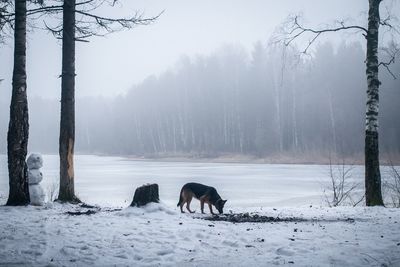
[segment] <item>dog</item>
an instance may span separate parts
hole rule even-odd
[[[190,213],[194,213],[196,211],[191,211],[190,206],[191,201],[193,197],[200,200],[201,208],[201,213],[204,214],[204,203],[208,204],[211,214],[215,215],[212,208],[213,204],[221,215],[223,212],[223,208],[227,200],[222,200],[222,199],[214,187],[208,186],[198,183],[186,183],[182,188],[180,192],[179,202],[178,202],[177,206],[179,206],[182,213],[184,214],[183,207],[186,202],[186,208]]]

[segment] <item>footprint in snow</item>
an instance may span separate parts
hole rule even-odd
[[[119,258],[124,259],[128,259],[128,256],[124,254],[120,254],[113,256]]]
[[[238,244],[236,242],[228,241],[230,240],[226,240],[222,242],[222,244],[227,245],[233,247],[238,247]]]
[[[282,247],[280,248],[279,248],[276,250],[276,254],[280,255],[289,256],[293,256],[295,253],[292,251],[288,249]]]
[[[173,250],[171,249],[165,249],[157,251],[157,255],[162,256],[169,255],[167,254],[172,254],[173,252]]]

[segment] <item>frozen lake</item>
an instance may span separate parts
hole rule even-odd
[[[175,207],[177,202],[180,189],[187,182],[199,182],[216,187],[222,198],[227,199],[226,209],[242,208],[279,207],[286,206],[325,205],[324,188],[329,188],[328,166],[316,165],[261,164],[169,162],[143,161],[134,161],[118,157],[107,157],[88,155],[76,155],[75,160],[75,172],[76,192],[80,199],[90,204],[97,204],[103,206],[128,206],[132,200],[135,188],[146,183],[158,183],[160,187],[160,200],[169,206]],[[58,184],[58,176],[59,160],[58,155],[45,155],[42,171],[44,176],[42,185],[46,192],[53,186]],[[8,191],[7,157],[0,154],[0,205],[5,203]],[[360,182],[362,187],[363,173],[363,166],[356,166],[352,173],[353,179]],[[198,212],[199,208],[198,201],[194,201],[192,205]]]

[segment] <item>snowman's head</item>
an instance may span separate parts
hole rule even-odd
[[[28,169],[40,169],[43,165],[43,159],[41,154],[35,153],[31,153],[27,160]]]

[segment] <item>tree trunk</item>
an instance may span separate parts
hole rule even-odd
[[[58,200],[70,202],[79,202],[74,192],[74,164],[73,160],[74,154],[75,130],[75,45],[75,4],[76,0],[64,0],[63,11],[63,30],[62,53],[62,72],[61,105],[61,112],[60,133],[59,144],[60,166],[60,187]]]
[[[29,132],[28,110],[27,95],[26,91],[27,87],[26,82],[26,0],[15,0],[14,50],[14,64],[12,86],[12,96],[10,108],[10,119],[7,139],[8,145],[8,158],[9,184],[10,190],[7,205],[24,205],[29,204],[30,200],[29,193],[29,188],[27,174],[27,167],[25,161],[27,153],[28,138]]]
[[[281,98],[281,93],[283,86],[283,76],[280,83],[280,86],[278,86],[278,80],[277,76],[275,72],[275,68],[274,66],[272,67],[273,83],[274,91],[275,95],[274,95],[276,114],[276,127],[277,131],[278,145],[279,153],[283,153],[283,136],[282,131],[281,112],[280,100]]]
[[[292,86],[291,84],[292,90],[292,111],[293,129],[293,140],[294,150],[297,154],[298,150],[298,139],[297,120],[297,104],[295,84],[296,84],[295,81],[296,80],[293,74],[292,75]]]
[[[136,206],[138,207],[143,206],[151,202],[159,203],[159,191],[158,184],[148,184],[137,188],[135,191],[134,197],[132,202],[129,206]]]
[[[336,130],[335,115],[333,107],[333,101],[332,97],[331,90],[332,89],[328,88],[328,98],[329,106],[330,118],[332,134],[333,149],[334,149],[335,156],[337,156],[337,145]]]
[[[368,27],[367,42],[366,71],[368,87],[367,92],[367,99],[365,139],[365,171],[366,205],[368,206],[383,205],[383,202],[381,190],[381,179],[379,163],[378,123],[379,99],[379,90],[380,82],[378,78],[378,71],[379,67],[378,58],[378,33],[380,20],[379,7],[381,0],[369,0],[369,8]]]

